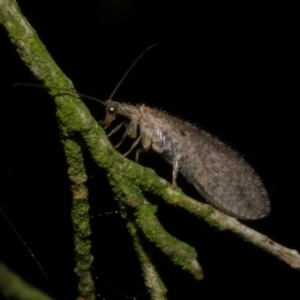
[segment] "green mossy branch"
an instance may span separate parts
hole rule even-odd
[[[76,265],[75,272],[79,279],[78,290],[80,295],[85,299],[95,299],[95,290],[94,285],[90,271],[93,260],[91,253],[91,242],[89,238],[91,234],[91,231],[89,221],[89,214],[88,191],[85,183],[87,179],[83,160],[81,147],[76,140],[66,139],[66,138],[62,140],[66,154],[67,162],[69,166],[68,172],[71,183],[71,189],[73,197],[73,205],[71,211],[71,217],[73,225],[76,260]]]
[[[132,237],[135,250],[138,255],[141,265],[142,271],[146,286],[150,295],[151,295],[151,299],[162,300],[166,300],[167,289],[161,279],[155,266],[152,262],[150,257],[145,248],[140,240],[138,232],[140,231],[134,221],[127,217],[126,219],[127,223],[128,230]]]
[[[130,182],[115,171],[112,168],[109,173],[110,184],[113,188],[117,201],[121,202],[121,204],[131,207],[133,211],[135,224],[147,238],[148,240],[152,242],[177,265],[178,265],[183,269],[188,271],[198,280],[203,278],[202,270],[196,259],[197,255],[195,249],[185,243],[180,241],[165,231],[163,227],[155,216],[156,210],[156,206],[150,204],[144,197],[139,187]]]

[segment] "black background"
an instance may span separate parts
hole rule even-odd
[[[245,4],[236,5],[172,1],[77,1],[55,0],[31,1],[21,0],[18,4],[54,59],[79,91],[105,100],[131,63],[146,47],[154,43],[160,45],[147,53],[127,78],[115,96],[115,100],[147,104],[194,123],[211,132],[240,152],[260,175],[270,195],[273,210],[267,218],[246,224],[285,246],[300,250],[299,233],[299,110],[297,106],[299,97],[299,7],[275,1],[268,6]],[[0,163],[1,173],[1,208],[10,219],[48,274],[49,280],[44,276],[4,218],[0,215],[1,240],[0,245],[0,259],[25,279],[59,299],[75,299],[77,280],[74,275],[74,249],[70,216],[71,200],[68,184],[67,168],[56,122],[54,104],[46,91],[32,88],[13,88],[11,84],[19,82],[38,83],[18,56],[3,27],[0,27],[1,123]],[[299,295],[299,273],[275,258],[230,233],[219,232],[184,212],[164,205],[160,199],[151,199],[158,207],[158,217],[168,231],[196,248],[199,260],[204,269],[205,280],[198,282],[186,272],[174,266],[159,251],[152,247],[152,254],[168,290],[168,299],[257,299],[276,296],[291,300]],[[137,258],[124,222],[118,214],[105,214],[117,210],[104,172],[95,166],[85,152],[91,197],[91,215],[103,214],[91,220],[93,235],[94,272],[100,299],[148,299]],[[142,165],[154,168],[158,174],[171,181],[171,167],[153,152],[142,155],[140,161]],[[105,115],[102,105],[86,100],[86,104],[98,121]],[[179,184],[188,195],[199,198],[191,186],[179,177]],[[128,143],[120,151],[126,151]]]

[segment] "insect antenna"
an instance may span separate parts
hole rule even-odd
[[[154,44],[144,49],[144,50],[134,61],[131,65],[127,70],[115,87],[108,99],[112,99],[112,98],[115,94],[122,83],[126,78],[131,71],[136,65],[138,62],[146,53],[147,52],[154,47],[158,45],[159,44]]]
[[[144,49],[144,51],[138,56],[127,70],[115,87],[108,99],[112,99],[112,98],[115,94],[122,83],[138,62],[149,50],[158,45],[159,44],[154,44]],[[74,96],[78,95],[84,98],[100,103],[105,106],[106,106],[106,101],[101,100],[97,98],[81,93],[63,89],[58,89],[63,92],[60,94],[56,94],[55,96],[63,95],[64,94],[68,94]],[[36,88],[45,89],[49,90],[49,88],[45,86],[37,84],[27,83],[16,83],[12,85],[13,87],[20,86],[34,87]]]
[[[66,94],[68,94],[72,96],[78,96],[78,95],[82,97],[90,100],[95,101],[102,104],[102,105],[106,106],[106,101],[104,101],[94,97],[81,93],[73,91],[62,89],[58,89],[62,92],[53,96],[60,96]],[[49,88],[42,85],[29,83],[16,83],[12,85],[13,87],[20,86],[34,87],[37,88],[49,90]]]

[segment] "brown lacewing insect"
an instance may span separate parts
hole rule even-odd
[[[241,156],[227,145],[209,133],[189,123],[144,105],[136,106],[111,100],[120,85],[132,69],[145,53],[156,45],[152,45],[144,50],[137,58],[123,76],[113,91],[108,100],[104,101],[78,93],[82,96],[100,103],[106,107],[106,114],[103,124],[106,129],[118,114],[127,117],[129,121],[120,143],[114,147],[118,148],[127,136],[135,140],[130,149],[123,156],[127,155],[141,142],[143,149],[136,150],[136,161],[141,151],[147,151],[151,148],[165,158],[173,166],[172,179],[173,185],[176,186],[176,178],[179,170],[197,190],[204,199],[219,210],[238,219],[249,220],[260,219],[267,215],[270,210],[269,198],[261,180],[254,170]],[[121,123],[110,132],[109,136],[121,128],[125,123]],[[139,125],[139,135],[136,131]]]
[[[268,195],[259,177],[251,166],[236,152],[217,138],[205,131],[189,123],[144,105],[136,106],[111,100],[119,86],[141,57],[151,48],[156,45],[152,45],[143,51],[123,76],[110,96],[108,100],[104,101],[89,97],[90,99],[98,101],[106,107],[106,115],[103,123],[106,129],[118,115],[125,116],[129,121],[120,143],[116,147],[120,146],[127,135],[135,140],[130,149],[123,156],[127,155],[141,142],[143,149],[136,150],[136,161],[140,151],[147,151],[151,148],[162,155],[173,167],[172,180],[174,187],[176,183],[176,179],[178,171],[194,186],[202,197],[219,210],[231,216],[245,220],[258,219],[267,215],[271,209]],[[108,136],[119,130],[124,123],[120,123]],[[139,135],[136,133],[139,125]]]

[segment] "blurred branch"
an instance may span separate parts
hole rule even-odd
[[[0,262],[0,290],[8,299],[23,300],[54,300],[52,298],[27,283],[17,275],[8,269],[5,265]]]

